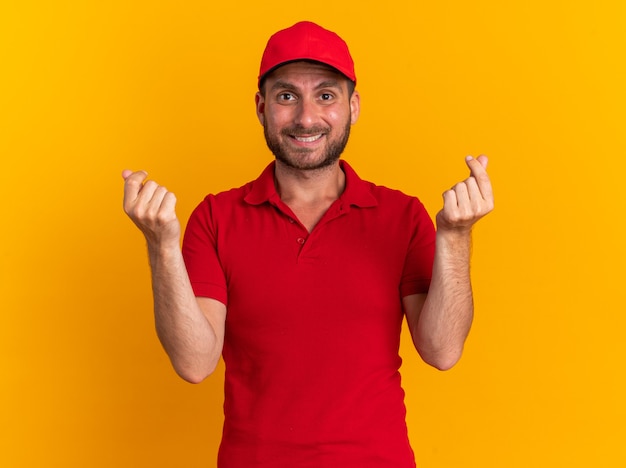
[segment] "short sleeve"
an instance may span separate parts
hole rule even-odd
[[[406,257],[400,288],[401,298],[409,295],[427,293],[429,288],[432,275],[435,247],[435,229],[432,221],[422,203],[415,199],[411,212],[411,225],[412,233]]]
[[[182,251],[185,263],[195,296],[213,298],[227,305],[227,291],[226,282],[219,258],[216,242],[216,232],[215,221],[212,216],[211,204],[213,197],[208,195],[195,209],[191,215],[184,234]]]

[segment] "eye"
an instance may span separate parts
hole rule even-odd
[[[278,100],[281,101],[291,101],[295,100],[295,96],[291,93],[287,92],[283,92],[278,95]]]
[[[333,95],[329,93],[324,93],[320,95],[320,99],[323,101],[329,101],[333,99]]]

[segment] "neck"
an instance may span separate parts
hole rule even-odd
[[[345,175],[340,166],[339,161],[327,167],[314,170],[300,170],[289,167],[277,160],[275,168],[276,187],[281,198],[286,204],[305,205],[312,205],[330,203],[339,198],[345,187]]]

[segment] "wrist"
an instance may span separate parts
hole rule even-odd
[[[157,258],[161,258],[165,259],[177,256],[181,254],[181,249],[180,244],[178,240],[173,240],[165,241],[162,240],[158,241],[147,241],[147,247],[150,259],[152,260]]]
[[[466,243],[471,242],[472,232],[471,226],[468,228],[438,228],[436,231],[436,239],[442,241],[452,243]]]
[[[471,248],[471,242],[472,238],[471,233],[471,229],[438,229],[436,232],[436,249],[441,254],[449,254],[456,258],[460,259],[469,257],[469,255]]]

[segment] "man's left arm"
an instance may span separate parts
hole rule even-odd
[[[470,276],[471,232],[474,223],[492,210],[494,205],[491,184],[486,171],[487,156],[480,156],[477,158],[467,157],[466,162],[470,170],[470,176],[443,194],[444,206],[436,217],[437,230],[435,252],[431,283],[428,294],[420,294],[403,297],[403,304],[415,347],[425,362],[441,370],[446,370],[454,366],[461,356],[464,344],[470,329],[473,317],[473,299]]]

